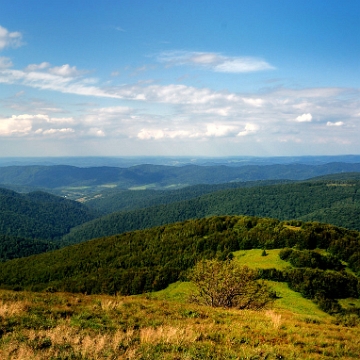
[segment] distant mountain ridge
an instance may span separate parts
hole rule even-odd
[[[263,165],[246,165],[239,167],[234,167],[222,165],[212,166],[201,166],[195,165],[175,166],[153,165],[147,164],[135,166],[129,168],[107,167],[98,167],[82,168],[66,165],[44,166],[12,166],[0,168],[0,184],[6,184],[47,188],[51,189],[69,186],[89,186],[113,184],[124,189],[139,186],[154,184],[160,188],[176,185],[216,184],[237,181],[273,180],[277,179],[302,180],[330,174],[346,172],[360,172],[360,163],[329,163],[320,165],[289,164]]]
[[[301,164],[316,165],[336,162],[355,163],[360,163],[360,155],[309,155],[307,156],[245,156],[222,156],[218,157],[200,156],[123,156],[89,156],[49,157],[0,157],[0,167],[9,166],[18,166],[41,165],[49,166],[56,165],[67,165],[81,167],[98,167],[105,166],[126,168],[138,165],[145,164],[174,166],[195,165],[205,166],[224,165],[229,166],[260,165],[283,164]]]

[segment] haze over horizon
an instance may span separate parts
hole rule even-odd
[[[359,154],[360,122],[360,26],[360,2],[350,0],[340,1],[259,0],[219,1],[158,0],[60,1],[0,1],[0,157],[54,156],[289,156]]]

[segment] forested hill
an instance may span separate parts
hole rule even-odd
[[[169,204],[175,202],[192,199],[206,194],[226,189],[245,188],[289,183],[292,181],[286,180],[261,180],[257,181],[235,182],[209,185],[209,184],[194,185],[174,190],[153,190],[149,189],[141,190],[127,190],[109,189],[101,192],[85,202],[86,206],[102,212],[104,214],[109,214],[114,212],[135,210],[149,207],[159,205]]]
[[[281,164],[260,166],[256,165],[250,165],[235,167],[221,165],[217,166],[204,166],[188,165],[179,167],[155,165],[140,165],[127,168],[103,167],[82,168],[64,165],[48,166],[16,166],[2,167],[0,173],[0,184],[7,184],[48,188],[57,188],[67,186],[93,186],[112,183],[122,188],[129,188],[135,186],[142,186],[151,184],[160,187],[175,185],[214,184],[235,181],[243,181],[279,179],[301,180],[323,175],[344,172],[360,172],[360,163],[328,163],[330,164],[316,165],[292,164],[287,165]]]
[[[131,232],[90,241],[51,252],[21,259],[16,259],[0,264],[0,285],[4,287],[40,290],[48,288],[54,290],[91,293],[132,294],[161,289],[178,280],[199,260],[212,258],[225,259],[235,250],[256,248],[277,249],[287,247],[301,249],[312,249],[316,248],[327,249],[339,260],[348,262],[352,270],[356,272],[360,271],[359,242],[359,232],[317,223],[304,223],[299,221],[281,222],[277,220],[243,216],[222,216],[187,221],[140,231]],[[345,274],[337,276],[345,281]]]
[[[67,233],[73,227],[91,220],[100,215],[94,210],[92,210],[77,202],[69,200],[40,191],[22,194],[6,189],[0,189],[0,235],[6,235],[26,238],[48,240],[58,238]]]
[[[104,236],[108,236],[138,229],[142,229],[175,222],[215,215],[247,215],[277,218],[282,220],[289,219],[302,219],[325,222],[352,229],[360,230],[360,181],[342,181],[338,182],[332,181],[317,181],[259,187],[224,190],[204,195],[194,199],[125,212],[114,213],[92,221],[75,228],[63,238],[65,245]]]
[[[11,259],[29,256],[42,253],[59,248],[58,244],[56,242],[49,240],[43,240],[15,237],[7,235],[0,235],[0,262],[5,261]]]

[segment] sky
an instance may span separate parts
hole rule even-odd
[[[360,1],[356,0],[142,0],[0,0],[0,157],[19,156],[285,156],[360,154]]]

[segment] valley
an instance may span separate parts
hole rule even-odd
[[[0,190],[0,355],[8,358],[61,359],[109,358],[123,359],[154,358],[164,359],[211,358],[234,359],[240,355],[245,359],[355,359],[360,349],[358,338],[360,326],[360,232],[360,172],[335,172],[306,179],[308,168],[297,178],[274,178],[265,174],[261,180],[248,172],[240,182],[237,177],[227,182],[219,181],[228,177],[227,169],[216,181],[199,178],[199,168],[186,168],[187,175],[163,167],[153,168],[146,165],[146,171],[126,184],[102,182],[106,176],[98,169],[87,169],[92,179],[73,180],[74,169],[54,179],[57,169],[41,169],[41,181],[36,180],[38,169],[32,169],[35,175],[31,181],[26,172]],[[195,265],[202,261],[231,262],[234,266],[250,268],[256,275],[255,284],[264,284],[271,292],[271,301],[259,310],[213,307],[195,301],[198,291],[191,274]],[[150,187],[144,184],[149,172],[163,179],[171,179],[172,183],[161,180]],[[224,170],[222,164],[217,172]]]

